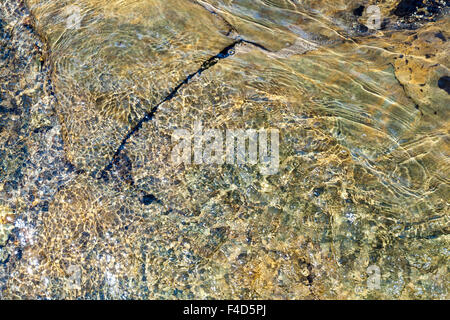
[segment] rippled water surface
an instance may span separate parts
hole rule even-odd
[[[1,247],[0,298],[208,299],[215,298],[275,299],[391,298],[448,299],[449,187],[449,18],[447,1],[389,1],[213,0],[203,1],[173,0],[92,0],[70,1],[30,0],[23,4],[2,0],[0,27],[2,35],[1,147],[0,204]],[[201,121],[204,128],[229,129],[279,129],[280,161],[278,174],[263,176],[258,165],[177,165],[171,159],[173,130],[183,128],[192,132],[196,121]],[[367,29],[367,6],[377,4],[380,11],[380,30]]]

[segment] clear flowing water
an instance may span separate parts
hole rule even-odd
[[[5,271],[1,294],[5,297],[202,299],[219,298],[280,299],[377,298],[448,298],[449,188],[448,3],[428,0],[423,7],[406,5],[412,1],[383,1],[377,4],[380,11],[380,30],[367,29],[367,7],[376,1],[274,1],[100,0],[60,1],[28,0],[32,28],[42,41],[39,62],[29,67],[31,72],[40,72],[44,89],[41,105],[50,105],[48,131],[33,130],[34,115],[24,129],[29,136],[24,158],[20,178],[9,173],[20,169],[5,155],[22,150],[22,144],[7,145],[3,158],[1,197],[2,224],[6,238],[2,253]],[[199,120],[206,129],[279,129],[280,167],[275,175],[262,176],[257,164],[177,165],[171,159],[173,130],[181,128],[191,131]],[[56,151],[38,149],[36,141],[54,141]],[[56,158],[42,164],[39,159],[49,153]],[[5,133],[6,141],[21,140]],[[14,179],[20,184],[15,188],[9,187]]]

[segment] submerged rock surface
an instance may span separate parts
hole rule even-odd
[[[27,7],[6,0],[1,8],[2,56],[1,76],[5,78],[0,105],[2,115],[0,203],[0,226],[8,235],[0,250],[0,298],[269,299],[391,298],[448,299],[449,188],[448,143],[449,98],[448,93],[448,5],[442,1],[427,1],[417,6],[414,1],[280,1],[58,1],[28,0]],[[279,170],[273,175],[262,175],[260,164],[176,164],[172,159],[174,129],[193,133],[199,120],[205,130],[258,129],[279,129]],[[380,7],[380,31],[367,28],[367,7],[374,3]],[[374,269],[380,277],[372,284]]]

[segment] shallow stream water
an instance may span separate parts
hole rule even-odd
[[[1,65],[0,232],[0,298],[210,299],[354,299],[385,298],[448,299],[449,219],[449,35],[449,3],[445,1],[322,1],[280,0],[266,1],[111,0],[52,1],[48,0],[0,1]],[[279,130],[279,168],[275,174],[263,175],[259,164],[175,164],[171,159],[175,129],[193,132],[197,121],[206,129]],[[377,5],[376,20],[369,20],[368,6]]]

